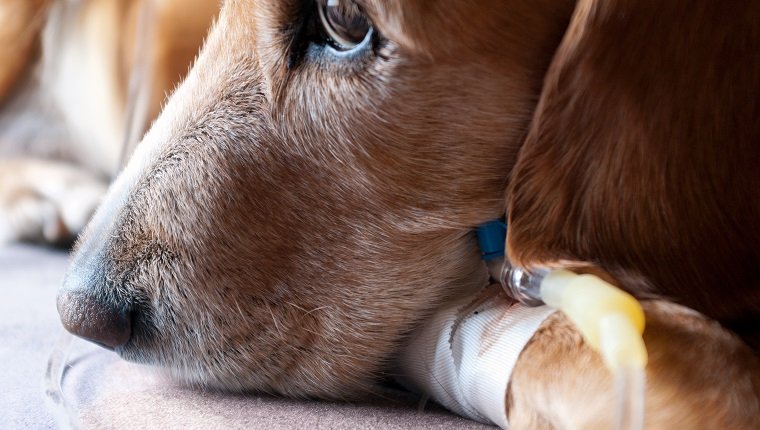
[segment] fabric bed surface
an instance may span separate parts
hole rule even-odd
[[[53,348],[62,329],[55,310],[55,292],[66,267],[67,259],[65,254],[46,249],[27,246],[0,247],[0,429],[21,429],[54,428],[53,416],[46,410],[43,393],[43,378],[49,353]]]
[[[440,429],[453,428],[462,429],[491,428],[458,417],[430,404],[420,413],[417,409],[418,399],[408,393],[387,389],[381,397],[357,403],[338,403],[290,400],[271,397],[234,395],[189,389],[178,385],[151,368],[124,362],[114,354],[76,339],[72,343],[62,382],[63,394],[75,417],[75,423],[84,428],[116,428],[120,429],[255,428],[278,429],[304,428],[323,429]],[[18,246],[0,247],[0,388],[0,429],[30,429],[58,427],[53,408],[44,395],[44,375],[48,359],[63,332],[55,308],[55,294],[68,262],[67,254],[40,247]]]

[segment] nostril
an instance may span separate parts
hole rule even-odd
[[[71,333],[110,349],[114,349],[123,346],[128,342],[131,335],[131,319],[126,311],[118,309],[100,300],[96,297],[84,291],[70,290],[63,290],[58,294],[57,305],[58,311],[64,326]]]

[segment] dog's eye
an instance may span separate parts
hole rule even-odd
[[[319,14],[321,25],[329,38],[329,42],[337,51],[349,51],[355,48],[368,38],[372,30],[372,26],[367,18],[356,5],[353,0],[321,0],[318,4]]]

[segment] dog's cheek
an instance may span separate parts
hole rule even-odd
[[[367,390],[400,336],[415,323],[414,316],[421,317],[454,289],[473,288],[482,280],[463,263],[478,258],[469,246],[462,246],[462,238],[452,237],[445,241],[431,241],[425,246],[414,240],[402,242],[424,254],[442,252],[427,266],[409,261],[408,253],[386,248],[377,259],[349,263],[360,275],[347,277],[333,274],[331,267],[324,267],[324,272],[315,274],[304,271],[274,274],[291,286],[275,295],[260,295],[244,278],[233,276],[241,268],[203,266],[195,257],[186,256],[179,260],[155,254],[143,262],[132,283],[143,287],[149,296],[150,335],[135,344],[134,356],[128,358],[166,366],[175,376],[187,383],[234,390],[260,390],[296,396],[334,397]],[[446,278],[446,273],[464,273],[463,278],[455,282]],[[370,249],[369,245],[355,242],[358,254]],[[429,280],[423,282],[415,271],[433,274]],[[324,252],[336,254],[340,251],[331,249]],[[449,284],[449,292],[440,287]],[[261,276],[250,270],[253,277]]]

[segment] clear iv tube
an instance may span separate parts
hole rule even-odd
[[[618,369],[614,375],[617,398],[615,428],[619,430],[640,430],[644,428],[646,377],[644,369],[640,368]]]
[[[44,386],[46,398],[51,411],[60,429],[69,429],[74,430],[79,428],[76,412],[72,409],[71,405],[67,402],[62,389],[62,381],[67,363],[73,337],[70,333],[63,332],[57,344],[51,354],[48,361],[44,379]]]
[[[497,280],[508,295],[515,300],[527,306],[539,306],[544,304],[541,295],[541,282],[551,272],[547,269],[541,268],[530,271],[511,265],[506,260],[494,259],[488,261],[489,271],[493,279]]]

